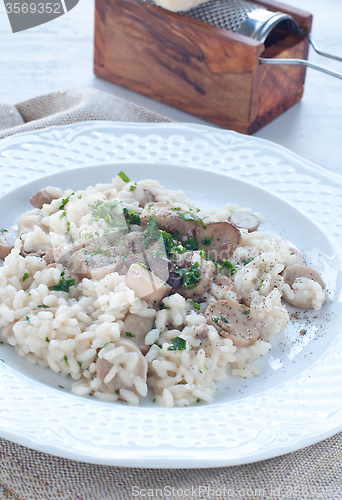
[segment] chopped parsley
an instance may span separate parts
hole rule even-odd
[[[221,316],[220,319],[221,321],[227,324],[229,324],[229,322],[225,317]]]
[[[158,224],[156,220],[153,217],[149,216],[145,228],[143,235],[144,239],[144,243],[143,244],[144,248],[149,248],[149,247],[153,241],[158,240],[160,237],[160,232],[158,229]]]
[[[74,191],[69,197],[68,197],[64,199],[62,199],[62,202],[60,206],[59,205],[59,210],[63,210],[64,212],[66,204],[69,202],[70,198],[70,196],[71,196],[75,194]]]
[[[128,210],[127,208],[123,208],[123,213],[126,220],[128,224],[139,225],[140,225],[140,217],[139,213],[137,213],[132,209]]]
[[[50,307],[44,304],[40,304],[36,307],[41,308],[48,308]]]
[[[181,350],[185,350],[186,348],[186,340],[182,338],[177,336],[172,340],[171,341],[172,346],[170,346],[166,349],[169,351]]]
[[[245,310],[243,314],[247,315],[250,314],[250,310],[246,310],[246,312]]]
[[[212,318],[212,321],[216,324],[218,324],[219,320],[219,318]]]
[[[159,310],[168,309],[170,309],[170,307],[166,306],[162,303],[160,303],[159,306]]]
[[[135,182],[135,185],[131,185],[130,187],[130,191],[132,191],[136,189],[137,185]]]
[[[45,339],[47,343],[50,343],[50,340],[47,336],[46,339]]]
[[[65,354],[63,358],[65,362],[68,366],[68,358]]]
[[[208,237],[201,240],[201,243],[206,246],[209,246],[211,243],[213,239],[213,235],[212,237]]]
[[[116,389],[114,392],[119,395],[119,389]]]
[[[190,268],[189,270],[184,268],[178,269],[175,272],[181,276],[182,276],[182,286],[185,288],[194,288],[199,282],[201,278],[201,274],[199,270],[199,262],[195,262]]]
[[[189,212],[184,212],[186,213],[180,214],[177,217],[183,220],[194,221],[199,223],[205,230],[206,228],[206,227],[203,221],[193,214]]]
[[[22,280],[24,283],[29,277],[29,273],[25,272],[27,273],[24,273]]]
[[[129,183],[130,181],[129,177],[122,171],[121,171],[117,174],[125,183]]]
[[[200,304],[196,303],[198,302],[192,301],[191,300],[189,301],[190,303],[196,310],[200,310],[200,306],[201,308]]]
[[[107,256],[111,255],[111,251],[112,250],[108,249],[105,250],[99,247],[96,247],[98,248],[94,251],[93,255],[99,255],[97,254],[107,255]]]
[[[250,257],[249,259],[243,259],[241,260],[244,266],[245,266],[254,260],[254,257]]]
[[[1,358],[0,357],[0,361],[4,363],[6,362]]]
[[[188,239],[183,243],[183,245],[186,249],[190,251],[194,251],[198,249],[198,246],[196,240],[195,242],[195,238],[192,237]]]
[[[203,399],[197,398],[196,402],[198,403],[202,401],[202,400]]]
[[[59,285],[54,285],[49,287],[50,290],[55,291],[60,291],[68,293],[71,286],[75,285],[75,279],[71,279],[65,280],[64,275],[65,274],[64,271],[61,274],[61,278],[58,284]]]
[[[233,265],[233,264],[226,259],[224,257],[223,261],[222,268],[228,270],[230,275],[232,275],[237,271],[237,267]]]
[[[58,385],[58,387],[62,388],[63,390],[64,388],[64,386]]]
[[[0,233],[4,233],[8,232],[8,229],[2,228],[4,229],[0,229]]]
[[[29,322],[30,320],[29,316],[26,316],[26,321]]]
[[[63,212],[60,216],[59,218],[61,219],[65,217],[67,215],[66,211],[63,211]]]
[[[126,337],[130,337],[134,338],[135,336],[135,335],[129,332],[125,332],[126,336]]]

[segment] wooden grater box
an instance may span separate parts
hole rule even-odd
[[[248,134],[254,133],[299,101],[302,96],[305,76],[305,66],[282,66],[261,65],[258,57],[289,58],[307,59],[309,42],[305,36],[287,31],[272,32],[267,41],[267,47],[259,41],[166,10],[142,0],[96,0],[95,23],[95,42],[94,69],[96,76],[177,108],[220,126]],[[269,10],[285,12],[293,16],[300,26],[311,32],[312,15],[272,0],[252,0]]]

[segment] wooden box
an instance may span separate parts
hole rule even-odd
[[[286,31],[268,39],[268,46],[247,37],[166,10],[142,0],[96,0],[95,25],[95,74],[99,77],[187,112],[220,126],[248,134],[254,133],[296,103],[302,96],[306,67],[261,65],[258,57],[297,58],[307,58],[308,40],[304,36]],[[311,32],[312,15],[271,0],[253,0],[270,10],[286,12],[294,17],[300,26]]]

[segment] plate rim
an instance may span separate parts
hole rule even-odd
[[[335,174],[304,159],[281,146],[264,139],[247,136],[234,132],[196,124],[152,123],[145,124],[141,123],[102,121],[93,122],[78,122],[74,124],[59,126],[54,126],[5,138],[0,143],[0,154],[3,149],[2,145],[19,144],[28,140],[30,136],[36,137],[42,134],[54,131],[58,132],[79,127],[89,129],[104,126],[133,128],[154,130],[156,127],[166,129],[177,129],[178,134],[184,129],[188,132],[193,129],[207,133],[217,133],[225,135],[231,135],[248,141],[252,140],[258,143],[264,143],[272,149],[282,150],[287,158],[300,162],[302,167],[311,171],[312,169],[321,176],[332,178],[340,185],[342,185],[342,176]],[[141,465],[141,460],[146,461],[146,457],[135,461],[128,457],[116,459],[93,456],[86,457],[73,451],[66,451],[62,448],[41,442],[37,444],[34,439],[19,437],[9,430],[5,431],[1,425],[1,436],[22,445],[47,453],[70,459],[106,465],[115,465],[160,468],[160,455],[156,458],[150,458],[146,465]],[[190,457],[186,460],[193,462],[191,466],[186,464],[179,465],[179,458],[175,457],[164,466],[168,468],[187,468],[202,467],[200,468],[238,465],[263,460],[285,454],[314,444],[342,430],[342,423],[332,431],[331,429],[319,433],[319,439],[303,438],[300,445],[296,441],[285,449],[276,451],[271,448],[255,457],[249,457],[248,462],[242,458],[231,461],[227,460],[227,456],[215,459],[211,458],[209,465],[202,460],[195,456]],[[6,194],[30,182],[45,178],[48,174],[22,183],[2,194]],[[90,168],[97,166],[98,160],[93,163],[85,166]],[[142,162],[129,160],[127,163],[133,164]],[[156,163],[151,158],[144,163]],[[227,448],[222,451],[226,456],[229,450]],[[281,200],[291,204],[289,200],[281,198]],[[195,450],[192,455],[197,455],[199,450]],[[174,450],[176,454],[180,452],[179,448]],[[116,163],[125,163],[123,160]],[[0,423],[2,419],[0,411]],[[178,164],[177,159],[174,163]],[[318,224],[323,231],[325,230]]]

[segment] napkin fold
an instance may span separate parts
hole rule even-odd
[[[122,468],[81,463],[44,454],[0,438],[0,500],[122,500],[156,498],[160,499],[185,498],[190,500],[201,499],[225,498],[235,500],[260,499],[309,499],[336,500],[342,498],[342,432],[319,443],[290,454],[246,465],[208,469],[185,470]],[[79,88],[64,90],[33,98],[13,106],[0,103],[0,138],[53,125],[61,125],[88,120],[110,120],[140,122],[172,122],[169,119],[115,96],[94,89]]]
[[[107,120],[131,122],[171,122],[173,121],[147,109],[115,96],[92,88],[74,88],[52,92],[46,95],[38,96],[13,106],[0,102],[0,138],[23,132],[31,131],[54,125],[64,125],[80,121]]]

